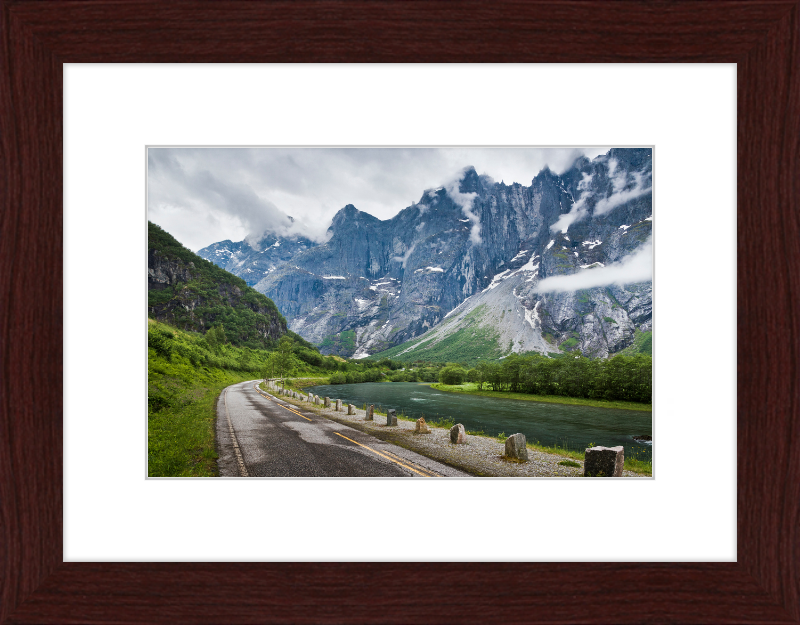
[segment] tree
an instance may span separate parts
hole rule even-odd
[[[523,362],[522,358],[516,353],[510,353],[504,360],[501,366],[502,374],[504,383],[508,384],[510,392],[516,392],[520,391],[521,373]]]
[[[218,343],[217,336],[215,328],[211,328],[206,332],[205,337],[207,343],[212,351],[216,352],[218,347]]]
[[[466,373],[460,366],[447,366],[442,369],[439,374],[439,379],[440,383],[450,385],[460,385],[463,381]]]
[[[476,366],[477,377],[476,381],[478,385],[478,390],[483,390],[483,385],[488,382],[489,378],[490,368],[491,370],[490,363],[483,361]]]
[[[265,360],[265,369],[263,377],[266,378],[274,378],[275,362],[276,360],[274,352],[268,355]]]
[[[221,345],[227,344],[228,342],[224,329],[224,327],[219,323],[215,328],[216,336],[219,343]]]
[[[274,354],[276,367],[278,370],[280,377],[284,377],[288,372],[293,362],[293,356],[294,340],[286,334],[279,340],[278,349]]]

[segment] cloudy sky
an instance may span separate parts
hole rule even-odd
[[[567,169],[581,153],[593,158],[608,151],[607,147],[590,148],[148,148],[148,217],[194,251],[220,240],[240,241],[249,235],[258,235],[268,230],[281,234],[300,233],[321,241],[333,217],[342,206],[350,204],[381,219],[388,219],[420,198],[425,189],[447,185],[459,177],[463,168],[469,165],[499,181],[529,185],[533,177],[546,165],[558,173]],[[295,219],[294,224],[287,219],[287,214]]]

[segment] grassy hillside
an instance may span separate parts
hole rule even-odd
[[[183,329],[205,333],[214,326],[222,326],[226,340],[234,345],[255,348],[273,348],[278,338],[287,332],[286,321],[270,299],[250,287],[241,279],[198,256],[183,246],[171,235],[155,224],[149,222],[148,243],[148,261],[149,269],[148,312],[150,317]],[[310,347],[312,346],[294,334],[294,339]]]
[[[644,354],[652,356],[652,331],[644,332],[635,329],[634,340],[633,344],[629,346],[620,352],[621,354],[631,356],[638,354]]]
[[[504,353],[499,344],[500,333],[492,327],[479,325],[483,315],[485,306],[480,306],[468,314],[462,323],[463,327],[440,340],[435,330],[385,351],[369,356],[374,359],[389,358],[396,361],[407,362],[425,361],[433,363],[460,362],[472,367],[481,361],[498,360]],[[408,349],[415,344],[414,349]]]

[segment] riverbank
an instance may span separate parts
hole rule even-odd
[[[560,404],[571,405],[589,406],[593,407],[652,412],[652,404],[648,404],[633,402],[597,400],[582,398],[578,398],[548,395],[535,395],[524,393],[501,391],[493,391],[488,389],[478,390],[476,383],[467,383],[460,385],[447,385],[439,383],[431,383],[431,388],[446,392],[459,393],[486,397]]]
[[[365,410],[356,408],[354,415],[348,415],[345,404],[342,412],[336,412],[334,397],[330,409],[272,391],[263,381],[260,386],[265,391],[274,393],[282,400],[318,415],[349,426],[388,442],[392,443],[477,476],[500,477],[583,477],[583,458],[572,452],[555,453],[542,450],[540,446],[528,444],[529,461],[524,464],[503,459],[505,445],[496,437],[468,434],[466,445],[452,445],[449,439],[449,423],[438,427],[436,423],[429,423],[431,434],[415,434],[415,421],[398,418],[398,426],[387,427],[385,414],[375,413],[373,421],[367,421]],[[624,477],[645,477],[648,473],[638,473],[625,469]],[[559,464],[570,461],[574,466]]]
[[[285,388],[298,391],[308,387],[320,385],[326,385],[330,384],[330,377],[310,377],[308,378],[286,378],[284,381]],[[280,384],[280,379],[275,380]]]

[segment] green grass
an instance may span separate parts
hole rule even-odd
[[[330,377],[310,377],[308,378],[286,378],[284,382],[284,388],[300,392],[301,390],[305,393],[304,389],[308,387],[320,385],[326,385],[330,384]],[[266,391],[267,389],[262,386]]]
[[[563,460],[557,463],[559,464],[559,465],[571,467],[578,467],[582,466],[579,463],[572,460]]]
[[[647,459],[639,456],[639,453],[634,449],[627,452],[624,461],[624,469],[645,475],[652,476],[652,458]]]
[[[430,384],[431,388],[443,391],[503,399],[512,399],[570,405],[577,405],[628,410],[636,410],[652,412],[652,404],[622,401],[610,401],[595,399],[578,398],[548,395],[536,395],[503,391],[493,391],[488,389],[478,390],[476,383],[467,383],[460,385],[446,385],[438,383]]]
[[[549,446],[543,445],[538,442],[529,442],[525,443],[528,448],[533,450],[560,456],[577,460],[584,460],[585,452],[571,449],[557,445]]]

